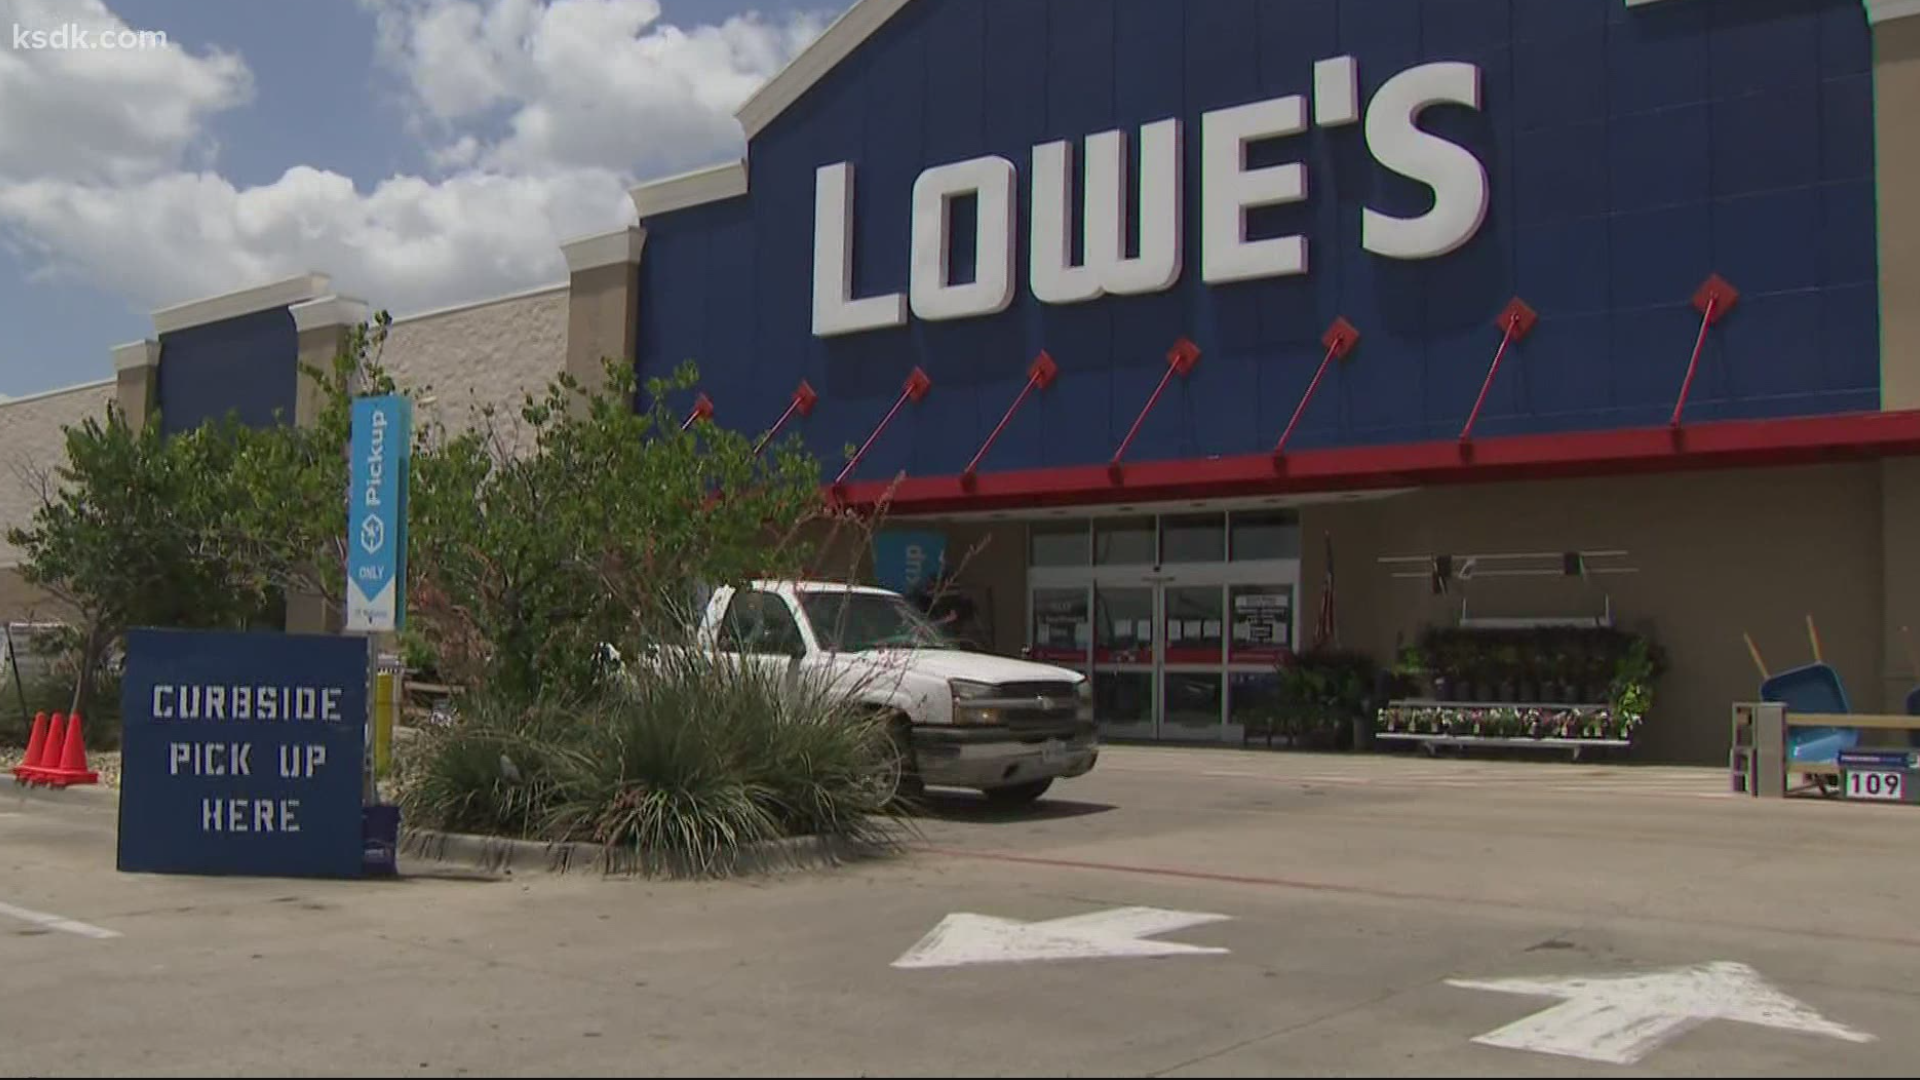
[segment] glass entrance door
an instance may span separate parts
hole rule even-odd
[[[1086,585],[1033,588],[1032,659],[1091,673],[1103,738],[1194,742],[1237,741],[1250,716],[1270,706],[1276,688],[1278,664],[1294,645],[1294,568],[1264,568],[1258,581],[1231,580],[1245,576],[1209,568],[1150,578],[1102,576]]]
[[[1103,738],[1158,738],[1157,700],[1160,681],[1157,629],[1159,596],[1151,585],[1114,585],[1101,583],[1094,585],[1095,609],[1093,671],[1096,717],[1100,720]]]
[[[1161,713],[1161,738],[1180,741],[1213,740],[1221,737],[1223,688],[1222,666],[1225,631],[1223,588],[1216,584],[1182,584],[1159,585],[1162,601],[1165,648],[1163,655],[1164,690]]]
[[[1225,543],[1226,523],[1217,515],[1211,520],[1181,518],[1143,526],[1135,518],[1034,531],[1028,581],[1031,658],[1090,673],[1103,738],[1196,742],[1239,741],[1244,725],[1271,705],[1278,683],[1278,665],[1296,644],[1299,567],[1296,526],[1262,519],[1232,520],[1233,544]]]
[[[1157,737],[1168,741],[1239,741],[1251,714],[1268,707],[1277,688],[1279,663],[1294,648],[1297,562],[1182,567],[1159,586],[1163,614],[1163,693]]]

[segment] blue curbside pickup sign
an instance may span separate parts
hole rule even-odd
[[[129,632],[122,694],[123,734],[118,869],[133,872],[358,877],[363,871],[362,779],[367,711],[368,642],[366,638],[141,629]]]

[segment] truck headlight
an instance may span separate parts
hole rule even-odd
[[[998,689],[990,684],[964,680],[950,680],[950,686],[953,697],[952,715],[954,724],[960,726],[993,726],[1001,723],[1003,718],[998,707],[969,702],[995,698]]]
[[[1091,678],[1081,680],[1076,689],[1076,718],[1082,721],[1091,721],[1095,719],[1094,699]]]

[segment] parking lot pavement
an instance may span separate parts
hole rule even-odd
[[[393,883],[145,877],[114,873],[112,801],[44,796],[0,798],[0,1073],[550,1074],[1066,1074],[1907,1075],[1920,1052],[1913,973],[1920,968],[1912,808],[1720,798],[1724,777],[1708,771],[1111,748],[1096,771],[1025,814],[995,814],[970,797],[936,798],[920,822],[921,847],[904,860],[741,883],[666,884],[571,875],[503,878],[421,863]],[[44,916],[117,934],[100,938],[34,919]]]

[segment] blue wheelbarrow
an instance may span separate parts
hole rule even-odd
[[[1750,635],[1742,635],[1761,676],[1760,696],[1762,701],[1785,704],[1790,713],[1845,714],[1851,713],[1850,701],[1837,671],[1825,662],[1812,616],[1807,617],[1807,628],[1814,659],[1813,663],[1776,674],[1771,674]],[[1787,735],[1788,761],[1797,764],[1835,764],[1840,752],[1855,748],[1860,740],[1860,729],[1833,727],[1789,728]],[[1824,791],[1825,781],[1817,781]]]

